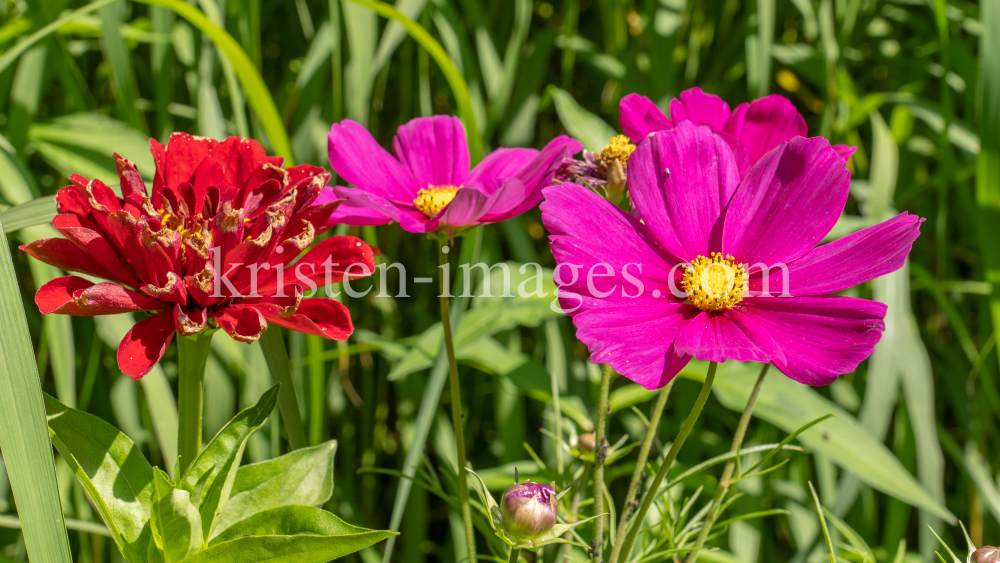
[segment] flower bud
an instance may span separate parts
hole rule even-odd
[[[581,452],[590,453],[594,451],[596,443],[596,436],[592,433],[586,433],[580,435],[578,439],[578,448]]]
[[[1000,549],[992,546],[984,546],[973,552],[971,559],[971,563],[1000,563]]]
[[[501,504],[501,510],[504,529],[507,533],[518,538],[529,539],[535,538],[552,529],[556,522],[557,502],[557,497],[553,486],[526,482],[509,487],[504,493]]]

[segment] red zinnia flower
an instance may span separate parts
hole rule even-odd
[[[62,269],[111,280],[97,284],[78,276],[59,277],[40,288],[35,299],[41,312],[85,316],[144,311],[155,313],[135,324],[117,349],[120,370],[138,380],[160,360],[176,332],[186,337],[217,326],[239,341],[249,342],[260,338],[270,322],[298,331],[343,341],[354,330],[348,309],[333,299],[302,298],[305,288],[369,275],[373,268],[373,249],[353,236],[330,237],[317,244],[285,272],[286,267],[312,243],[340,202],[311,205],[330,178],[322,168],[306,165],[283,169],[281,157],[267,157],[262,147],[253,140],[232,137],[222,142],[175,132],[166,146],[150,139],[156,170],[151,199],[134,164],[115,154],[123,199],[99,180],[88,181],[77,174],[70,177],[72,184],[57,193],[58,212],[52,223],[66,238],[42,239],[20,248],[35,258]]]

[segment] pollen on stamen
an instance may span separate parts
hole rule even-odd
[[[416,208],[428,217],[432,217],[438,213],[448,205],[455,198],[456,192],[464,186],[435,186],[431,185],[424,189],[420,189],[415,200],[413,202]]]
[[[712,311],[732,307],[741,301],[748,290],[748,281],[743,268],[731,255],[724,256],[718,252],[712,252],[710,258],[702,255],[697,256],[686,268],[681,284],[688,297],[687,301],[704,311]]]

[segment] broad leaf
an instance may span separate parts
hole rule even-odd
[[[595,152],[600,151],[608,142],[611,138],[618,134],[616,130],[599,117],[580,106],[569,92],[558,88],[552,88],[552,98],[561,122],[570,135],[583,143],[586,149]]]
[[[154,469],[155,489],[151,520],[151,526],[156,546],[163,552],[166,563],[175,563],[204,548],[205,544],[201,517],[197,509],[191,501],[191,496],[189,492],[175,487],[169,480],[168,476],[162,470]]]
[[[825,454],[828,458],[872,487],[916,507],[926,510],[950,522],[956,521],[954,515],[930,495],[903,466],[894,455],[848,412],[821,396],[809,387],[775,373],[765,381],[753,415],[789,432],[793,431],[822,415],[832,413],[835,417],[805,431],[797,439],[808,448]],[[727,362],[719,367],[719,375],[714,386],[715,394],[724,406],[738,412],[744,409],[758,374],[756,365]],[[692,370],[685,370],[684,374],[697,379]]]
[[[216,537],[235,524],[265,510],[289,505],[318,506],[329,500],[333,491],[333,460],[338,443],[332,440],[314,447],[301,449],[271,460],[239,468],[228,502],[214,524],[212,532]]]
[[[178,481],[177,487],[191,493],[191,502],[197,506],[201,516],[204,536],[209,536],[216,513],[224,509],[229,498],[246,445],[251,435],[262,426],[274,408],[279,387],[276,385],[265,392],[256,405],[242,411],[220,431],[199,455]]]
[[[249,561],[257,562],[322,563],[348,555],[397,534],[389,531],[370,530],[349,525],[330,513],[317,508],[296,506],[285,506],[259,513],[231,527],[223,534],[213,540],[209,548],[185,559],[183,563],[233,563]]]
[[[65,406],[49,395],[44,395],[50,433],[57,449],[70,465],[76,476],[95,504],[125,559],[131,563],[146,561],[147,548],[151,537],[149,524],[151,500],[154,487],[152,469],[141,452],[130,439],[100,418]]]

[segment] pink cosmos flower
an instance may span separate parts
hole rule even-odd
[[[557,165],[582,148],[577,141],[561,135],[548,143],[541,151],[523,148],[503,148],[495,150],[470,171],[470,158],[464,128],[459,119],[450,115],[415,119],[400,127],[393,141],[394,157],[380,146],[366,129],[354,121],[346,120],[332,126],[328,139],[328,148],[331,167],[344,179],[357,188],[330,187],[318,198],[317,204],[346,198],[329,221],[354,225],[378,225],[396,221],[407,231],[420,233],[433,232],[440,227],[455,229],[486,223],[500,222],[529,210],[542,200],[541,187],[551,184]]]
[[[620,103],[620,124],[625,134],[632,142],[637,144],[650,134],[657,131],[671,129],[683,122],[707,126],[727,142],[733,152],[741,178],[745,175],[752,165],[777,146],[796,137],[807,137],[808,130],[804,119],[787,98],[774,94],[738,106],[734,111],[720,97],[704,92],[696,87],[685,91],[670,102],[670,119],[648,98],[635,93],[625,96]],[[845,145],[836,145],[833,149],[846,160],[855,152],[856,148]]]
[[[848,198],[849,174],[841,157],[824,138],[795,137],[765,154],[741,179],[736,158],[726,139],[711,128],[685,122],[642,140],[629,161],[628,185],[635,215],[624,212],[583,186],[567,183],[544,189],[543,222],[550,232],[561,306],[569,312],[595,363],[610,363],[618,372],[649,389],[664,387],[691,359],[771,362],[789,377],[808,385],[824,385],[851,371],[872,352],[883,331],[886,306],[879,302],[830,295],[900,268],[924,220],[906,213],[828,244],[817,246],[839,218]]]

